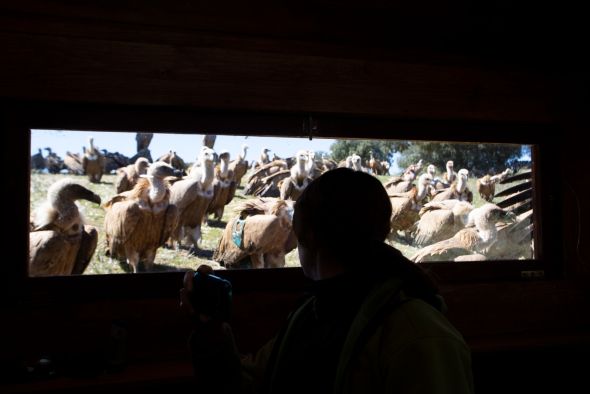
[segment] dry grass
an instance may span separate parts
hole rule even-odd
[[[178,251],[170,249],[159,248],[156,256],[154,269],[160,271],[195,269],[202,264],[208,264],[216,269],[221,268],[218,263],[212,261],[211,257],[226,224],[233,215],[235,206],[250,196],[243,196],[241,187],[237,192],[233,201],[226,207],[221,222],[210,221],[204,228],[199,252],[197,256],[190,255],[184,250]],[[105,241],[103,229],[103,224],[105,211],[98,205],[85,201],[79,201],[80,210],[85,217],[87,223],[99,228],[99,241],[97,249],[85,274],[111,274],[128,272],[128,266],[109,259],[105,254]],[[67,175],[41,174],[31,174],[31,193],[30,210],[34,210],[46,197],[46,192],[49,186],[56,181],[66,177],[74,179],[100,196],[103,202],[115,195],[114,181],[116,176],[112,175],[103,176],[101,184],[91,184],[85,176]],[[419,249],[405,243],[394,242],[393,246],[401,250],[404,255],[410,256]],[[286,265],[291,267],[300,265],[296,249],[287,255],[287,261]],[[474,192],[474,206],[480,206],[484,203],[475,191],[475,179],[469,179],[469,186]],[[497,185],[497,193],[507,187],[506,185]],[[390,177],[381,175],[379,179],[384,183]]]
[[[222,268],[219,264],[211,259],[213,252],[216,247],[227,222],[234,213],[234,207],[244,200],[242,189],[238,189],[236,197],[225,209],[221,222],[210,220],[208,224],[202,228],[203,233],[199,251],[197,256],[191,255],[185,250],[178,251],[170,249],[159,248],[155,260],[154,270],[161,271],[195,269],[203,263],[210,265],[216,269]],[[111,259],[105,255],[106,246],[103,225],[105,212],[102,207],[82,199],[77,203],[88,224],[95,226],[99,229],[99,239],[97,249],[87,269],[84,274],[111,274],[128,272],[128,266]],[[70,178],[81,184],[100,196],[103,202],[115,195],[115,189],[114,185],[115,175],[104,175],[100,184],[94,184],[89,182],[86,176],[50,174],[42,174],[36,173],[31,175],[31,197],[30,206],[31,212],[46,199],[46,192],[50,185],[60,179]],[[287,255],[287,266],[299,266],[297,251],[295,250]]]

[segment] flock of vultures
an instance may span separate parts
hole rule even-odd
[[[31,209],[29,246],[29,275],[34,276],[83,274],[97,249],[99,232],[104,232],[106,257],[128,265],[131,272],[152,271],[158,248],[164,248],[198,254],[203,225],[211,217],[218,222],[242,183],[245,196],[226,225],[211,258],[225,268],[243,267],[245,262],[252,268],[273,268],[285,266],[285,255],[298,246],[291,225],[294,202],[313,179],[337,167],[347,167],[383,177],[386,163],[376,161],[372,155],[364,159],[355,154],[340,162],[325,158],[316,158],[313,151],[300,151],[290,158],[269,157],[270,149],[263,149],[256,160],[248,162],[246,144],[233,160],[229,151],[214,151],[215,136],[205,135],[196,161],[189,166],[172,151],[153,161],[150,154],[151,133],[136,133],[137,154],[130,158],[98,149],[91,138],[81,154],[67,153],[63,161],[48,148],[46,157],[40,152],[31,157],[31,171],[86,175],[91,183],[99,183],[104,173],[116,173],[116,180],[111,198],[106,201],[71,177],[56,181],[48,188],[46,201]],[[438,174],[434,165],[425,165],[420,161],[407,167],[402,174],[383,181],[392,205],[390,242],[403,242],[418,249],[409,258],[417,263],[436,261],[470,261],[533,258],[531,175],[527,171],[514,175],[510,168],[499,174],[488,174],[476,180],[474,190],[469,190],[469,169],[455,169],[451,159],[443,172]],[[76,200],[85,200],[99,205],[105,212],[102,229],[86,224]],[[514,185],[496,194],[496,185],[501,183]],[[474,204],[474,192],[479,196]]]

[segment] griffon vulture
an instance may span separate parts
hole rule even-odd
[[[215,219],[221,220],[223,215],[225,206],[233,199],[236,188],[233,173],[229,168],[229,163],[230,155],[228,151],[222,151],[219,155],[220,162],[215,168],[214,172],[215,176],[213,181],[214,195],[212,200],[208,207],[207,214],[213,214]]]
[[[392,205],[391,228],[390,237],[396,235],[398,231],[406,231],[412,227],[419,218],[418,213],[421,207],[421,202],[428,196],[431,180],[430,175],[426,173],[420,176],[418,183],[418,187],[413,187],[409,192],[403,193],[389,193],[390,200]]]
[[[491,176],[487,174],[481,178],[477,179],[476,183],[476,187],[479,194],[481,198],[491,203],[495,195],[495,184],[502,181],[514,172],[509,168],[500,174],[495,175]]]
[[[395,176],[389,179],[384,185],[384,186],[388,193],[404,193],[409,191],[412,189],[413,183],[416,177],[416,173],[414,170],[414,166],[412,165],[404,172],[402,176]]]
[[[446,164],[446,171],[444,175],[443,173],[443,182],[445,187],[448,187],[454,182],[457,175],[454,171],[454,163],[452,160],[448,160]]]
[[[64,160],[64,164],[67,168],[69,173],[79,175],[84,175],[84,170],[82,160],[83,162],[82,156],[74,152],[74,154],[66,150],[66,154]],[[83,152],[85,152],[85,147],[83,147]]]
[[[451,261],[461,256],[476,254],[480,254],[486,256],[488,248],[496,241],[498,232],[496,225],[499,221],[512,222],[516,219],[513,214],[502,209],[496,205],[487,203],[482,206],[471,211],[468,220],[468,226],[456,233],[453,237],[425,247],[416,252],[410,259],[415,262],[440,261]]]
[[[47,151],[47,156],[45,157],[45,161],[46,167],[50,173],[54,174],[58,174],[64,167],[63,161],[56,153],[52,152],[52,148],[47,147],[43,149]]]
[[[140,176],[146,174],[148,168],[150,164],[146,158],[141,157],[136,160],[136,163],[117,169],[117,177],[115,183],[116,190],[117,194],[130,190],[135,186],[140,178]]]
[[[140,261],[144,261],[146,270],[150,270],[153,264],[157,248],[163,245],[177,224],[178,220],[178,214],[176,206],[169,203],[170,193],[168,185],[164,178],[178,175],[177,171],[169,165],[162,162],[156,162],[149,167],[146,175],[141,175],[139,181],[131,191],[124,192],[117,195],[103,205],[106,211],[104,222],[108,252],[111,258],[125,259],[135,273]]]
[[[473,193],[469,190],[467,186],[468,178],[468,170],[462,168],[457,174],[455,182],[453,182],[449,188],[440,190],[436,192],[432,198],[432,201],[441,201],[455,199],[471,202],[473,201]]]
[[[416,224],[416,228],[413,233],[414,244],[420,246],[428,245],[450,238],[460,230],[464,228],[468,221],[468,216],[473,208],[471,204],[465,201],[455,200],[445,200],[438,202],[428,202],[419,212],[420,219]]]
[[[310,152],[300,150],[296,156],[296,163],[290,168],[290,176],[283,179],[280,188],[280,198],[283,200],[296,200],[311,181],[312,180],[309,175],[314,165],[312,156],[310,158]]]
[[[98,232],[94,226],[84,225],[84,221],[75,202],[77,200],[84,199],[100,205],[101,198],[88,189],[68,179],[62,179],[49,187],[47,195],[47,201],[36,210],[29,238],[29,275],[35,276],[82,274],[89,263],[96,248],[98,237]]]
[[[186,170],[186,165],[184,161],[181,157],[177,155],[175,151],[170,150],[169,152],[163,155],[156,160],[157,161],[161,161],[171,165],[174,168],[181,171],[182,171],[184,175]]]
[[[191,253],[195,253],[198,248],[198,243],[201,236],[201,227],[202,223],[206,217],[207,210],[214,195],[213,180],[214,182],[214,164],[215,154],[214,150],[203,146],[198,158],[199,166],[194,166],[189,175],[182,180],[175,182],[171,187],[170,203],[177,207],[179,214],[179,221],[171,236],[171,240],[176,243],[176,248],[180,249],[181,243],[186,235],[192,243]]]
[[[95,147],[93,142],[93,138],[89,138],[89,148],[85,150],[85,151],[82,157],[82,165],[84,172],[92,183],[99,183],[101,179],[104,172],[106,162],[104,157],[100,151]]]
[[[230,162],[229,166],[229,170],[233,172],[235,181],[236,187],[239,187],[242,179],[248,169],[248,163],[245,159],[247,153],[248,147],[246,144],[242,144],[242,149],[238,155],[237,159]]]
[[[254,164],[254,168],[255,170],[270,163],[271,162],[270,158],[269,153],[272,150],[268,148],[263,148],[260,153],[258,161]]]
[[[287,170],[284,174],[288,174],[288,163],[284,160],[276,160],[261,166],[257,169],[249,176],[247,185],[244,189],[244,194],[251,194],[259,196],[266,196],[271,192],[275,197],[279,197],[278,180],[274,178],[269,178],[273,180],[273,182],[269,184],[267,178],[279,172]]]
[[[370,155],[369,162],[369,168],[371,169],[371,173],[374,175],[384,175],[385,171],[381,163],[377,160],[374,157],[373,151],[370,151],[369,154]]]
[[[253,268],[270,268],[283,267],[285,263],[285,255],[297,246],[296,238],[292,229],[292,218],[293,202],[272,198],[260,198],[242,203],[236,210],[240,214],[229,221],[219,242],[218,246],[213,255],[213,260],[220,262],[228,268],[236,266],[249,255]]]

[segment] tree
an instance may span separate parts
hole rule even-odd
[[[398,160],[398,164],[400,168],[406,168],[411,164],[415,163],[422,159],[425,166],[433,163],[437,168],[438,172],[445,171],[447,160],[453,160],[455,171],[461,168],[466,168],[475,176],[481,176],[487,173],[494,174],[498,173],[510,166],[521,157],[526,147],[512,144],[454,143],[428,142],[412,142],[409,147],[402,152]]]
[[[405,141],[379,140],[339,140],[330,146],[332,155],[332,159],[338,162],[353,154],[356,154],[360,156],[364,162],[368,161],[370,157],[371,150],[375,159],[381,161],[386,161],[390,163],[393,158],[393,154],[397,151],[403,150],[410,144]]]

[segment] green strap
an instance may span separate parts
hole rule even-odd
[[[290,341],[289,342],[289,338],[297,324],[301,315],[310,307],[315,299],[315,297],[310,297],[296,310],[292,314],[289,318],[289,322],[283,334],[279,337],[280,343],[276,355],[275,363],[269,383],[269,388],[268,392],[272,392],[272,387],[275,381],[277,372],[280,368],[281,360],[284,355],[285,349]]]
[[[361,307],[352,323],[342,349],[334,383],[334,393],[342,393],[349,366],[352,359],[356,354],[364,343],[361,343],[362,336],[369,334],[367,329],[372,324],[378,324],[376,318],[380,312],[384,311],[388,306],[390,310],[402,302],[400,290],[401,286],[401,281],[397,276],[386,281],[373,290]]]

